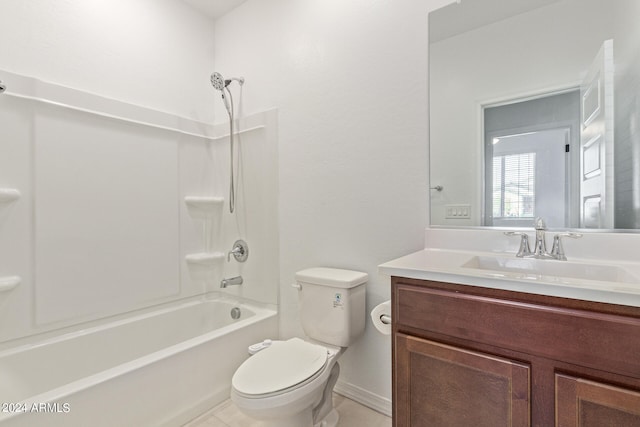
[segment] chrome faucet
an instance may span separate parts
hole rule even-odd
[[[537,217],[534,222],[536,237],[533,252],[530,248],[527,233],[521,232],[503,232],[508,236],[521,236],[521,244],[516,256],[522,258],[548,259],[567,261],[561,241],[562,237],[577,238],[582,237],[582,234],[570,232],[566,233],[560,233],[555,235],[551,252],[547,252],[546,245],[546,225],[544,221],[541,217]]]
[[[220,283],[220,287],[222,288],[226,288],[229,286],[243,285],[243,280],[242,276],[237,276],[227,279],[223,279]]]
[[[522,258],[527,257],[533,256],[530,248],[529,243],[528,235],[523,232],[514,232],[510,231],[508,232],[504,232],[505,235],[510,236],[521,236],[521,240],[519,249],[516,255],[516,257]]]
[[[555,259],[563,261],[567,261],[562,243],[562,237],[567,237],[576,239],[582,237],[582,234],[578,233],[569,232],[567,233],[560,233],[555,235],[553,242],[552,250],[550,255]]]
[[[554,258],[549,254],[547,253],[546,244],[546,225],[544,221],[541,217],[537,217],[534,222],[535,233],[536,235],[534,250],[532,257],[537,259],[541,259]]]

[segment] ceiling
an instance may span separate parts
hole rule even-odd
[[[211,18],[216,19],[248,0],[181,0],[183,1]]]
[[[429,40],[433,43],[501,20],[561,1],[561,0],[461,0],[430,13],[429,20]]]

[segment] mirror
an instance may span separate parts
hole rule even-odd
[[[637,24],[640,8],[638,0],[462,0],[430,13],[429,18],[430,151],[431,225],[443,226],[531,227],[535,216],[543,216],[549,228],[563,229],[640,230],[640,59],[640,28]]]

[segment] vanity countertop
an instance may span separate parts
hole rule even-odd
[[[515,254],[428,248],[379,265],[379,272],[383,275],[462,284],[467,285],[567,298],[640,307],[640,262],[598,262],[591,259],[571,259],[570,261],[540,260],[516,258]]]

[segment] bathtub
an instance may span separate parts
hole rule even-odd
[[[0,351],[0,427],[75,426],[179,426],[229,397],[232,374],[247,357],[247,345],[277,336],[277,311],[271,307],[221,298],[208,299],[200,297],[89,328],[39,340]],[[240,318],[234,320],[231,313],[238,314],[239,307]]]

